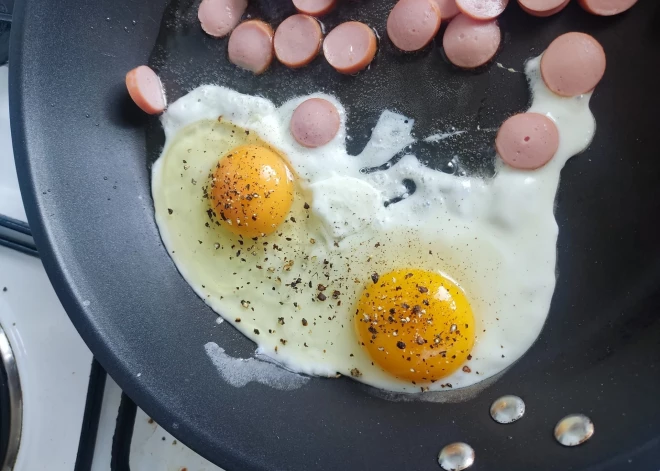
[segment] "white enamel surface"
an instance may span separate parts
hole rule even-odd
[[[38,469],[61,470],[73,469],[76,458],[85,403],[92,356],[73,326],[59,302],[39,260],[0,246],[0,323],[4,328],[17,361],[23,395],[23,428],[19,452],[14,471],[33,471]]]
[[[0,154],[3,158],[0,158],[0,214],[23,221],[27,221],[20,193],[13,155],[9,121],[8,80],[8,66],[0,66]]]
[[[383,273],[396,268],[419,268],[447,274],[465,290],[475,316],[477,337],[467,373],[460,370],[429,387],[437,390],[441,383],[451,383],[454,389],[474,384],[503,370],[522,355],[536,339],[546,319],[554,288],[557,227],[552,210],[562,167],[569,158],[585,149],[594,135],[595,122],[588,106],[590,95],[567,99],[549,93],[538,74],[539,57],[526,64],[533,96],[531,111],[546,114],[558,124],[560,147],[553,161],[537,171],[520,171],[498,163],[493,179],[454,176],[429,169],[409,154],[388,170],[365,175],[359,169],[380,165],[411,143],[412,119],[384,111],[363,154],[354,157],[345,153],[345,110],[335,98],[321,93],[294,99],[278,108],[264,98],[247,96],[219,86],[202,86],[172,104],[162,119],[167,139],[163,154],[153,167],[152,184],[157,222],[165,245],[181,273],[202,299],[259,345],[259,350],[294,371],[333,377],[336,371],[347,376],[354,367],[362,371],[359,380],[390,391],[415,392],[420,388],[396,379],[371,364],[371,360],[359,346],[352,325],[352,307],[373,272]],[[281,151],[298,177],[299,196],[291,211],[298,223],[287,222],[277,230],[282,233],[240,246],[226,232],[204,227],[208,202],[200,197],[200,189],[218,158],[247,137],[224,136],[208,121],[183,129],[187,125],[205,120],[217,121],[219,116],[247,130]],[[342,126],[336,138],[329,145],[312,150],[300,147],[289,134],[288,123],[295,106],[313,95],[332,101],[340,111]],[[382,203],[405,192],[404,179],[414,180],[418,189],[411,197],[385,208]],[[316,283],[326,284],[328,293],[340,290],[342,306],[330,299],[318,303]],[[261,242],[276,243],[281,250],[267,253],[265,262]],[[309,214],[302,209],[302,199],[311,203]],[[301,277],[302,282],[295,290],[287,285]],[[303,328],[303,316],[310,324]]]

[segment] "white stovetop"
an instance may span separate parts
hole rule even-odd
[[[11,146],[11,141],[9,121],[8,86],[8,66],[0,66],[0,213],[18,220],[27,221],[21,198]]]
[[[85,402],[92,355],[75,331],[59,302],[38,259],[0,247],[0,321],[7,335],[17,362],[23,396],[23,431],[15,471],[34,471],[39,469],[60,470],[72,470],[76,458]]]
[[[0,323],[6,331],[18,365],[24,403],[22,440],[14,471],[72,471],[75,465],[86,398],[92,355],[74,328],[59,301],[47,277],[40,260],[0,246]],[[132,471],[223,471],[176,440],[138,409],[131,446],[130,465]],[[0,213],[18,220],[27,221],[20,194],[11,146],[7,86],[7,67],[3,65],[0,69]],[[115,382],[108,376],[96,443],[92,471],[110,471],[111,450],[121,391]]]

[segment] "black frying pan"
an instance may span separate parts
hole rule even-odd
[[[348,380],[314,379],[301,389],[283,393],[255,383],[238,389],[224,383],[202,349],[206,342],[215,341],[234,356],[249,357],[255,346],[226,323],[216,327],[214,314],[183,281],[162,246],[154,223],[148,172],[164,140],[156,119],[145,118],[128,99],[123,84],[125,72],[146,61],[160,73],[172,101],[197,85],[209,82],[226,84],[242,92],[259,93],[279,103],[295,95],[321,90],[333,92],[348,106],[352,152],[361,150],[382,108],[394,109],[417,119],[415,130],[419,136],[453,125],[462,128],[496,128],[508,115],[525,109],[529,99],[524,75],[509,73],[493,65],[474,73],[455,70],[443,59],[439,45],[418,54],[404,56],[395,52],[387,39],[382,40],[375,65],[359,77],[340,77],[320,58],[304,70],[291,71],[277,64],[264,76],[256,78],[226,63],[226,41],[205,37],[196,21],[196,0],[128,1],[24,0],[18,3],[13,27],[10,81],[14,148],[27,211],[44,264],[69,315],[96,356],[127,393],[166,429],[211,460],[230,470],[335,470],[339,469],[436,470],[438,450],[448,442],[464,440],[476,448],[475,470],[657,470],[660,460],[660,272],[660,149],[658,145],[660,2],[643,0],[624,16],[598,19],[582,11],[574,1],[560,15],[542,20],[525,15],[513,2],[500,20],[505,39],[497,61],[519,70],[527,58],[538,54],[560,33],[575,30],[590,32],[603,44],[608,56],[608,70],[591,103],[599,128],[590,150],[566,164],[557,199],[559,278],[547,324],[537,343],[500,380],[473,399],[461,403],[391,402],[378,398],[367,387]],[[386,16],[394,0],[347,1],[324,21],[329,29],[346,18],[367,21],[384,36]],[[595,437],[579,448],[562,448],[551,435],[556,421],[569,412],[586,412],[596,423]],[[487,171],[493,158],[492,135],[467,134],[458,143],[470,171]],[[523,396],[529,410],[522,420],[506,427],[491,421],[488,412],[490,401],[504,393]],[[262,4],[261,16],[276,25],[289,11],[288,0],[251,1]],[[431,165],[441,165],[453,152],[450,146],[436,148]]]

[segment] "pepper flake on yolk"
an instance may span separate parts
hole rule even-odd
[[[367,350],[373,361],[389,373],[399,378],[417,383],[433,382],[454,372],[466,361],[474,344],[474,318],[465,294],[452,280],[436,273],[416,269],[394,271],[371,279],[376,280],[364,290],[357,304],[354,318],[360,344]]]
[[[293,176],[281,156],[269,148],[257,145],[243,145],[231,150],[219,160],[212,175],[210,198],[211,208],[224,226],[234,234],[252,238],[267,235],[275,231],[287,216],[293,202]]]

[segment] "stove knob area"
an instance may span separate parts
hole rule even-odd
[[[0,325],[0,355],[1,359],[0,368],[0,461],[2,465],[1,469],[13,469],[18,453],[20,442],[22,427],[23,408],[22,393],[18,369],[13,351],[3,328]]]

